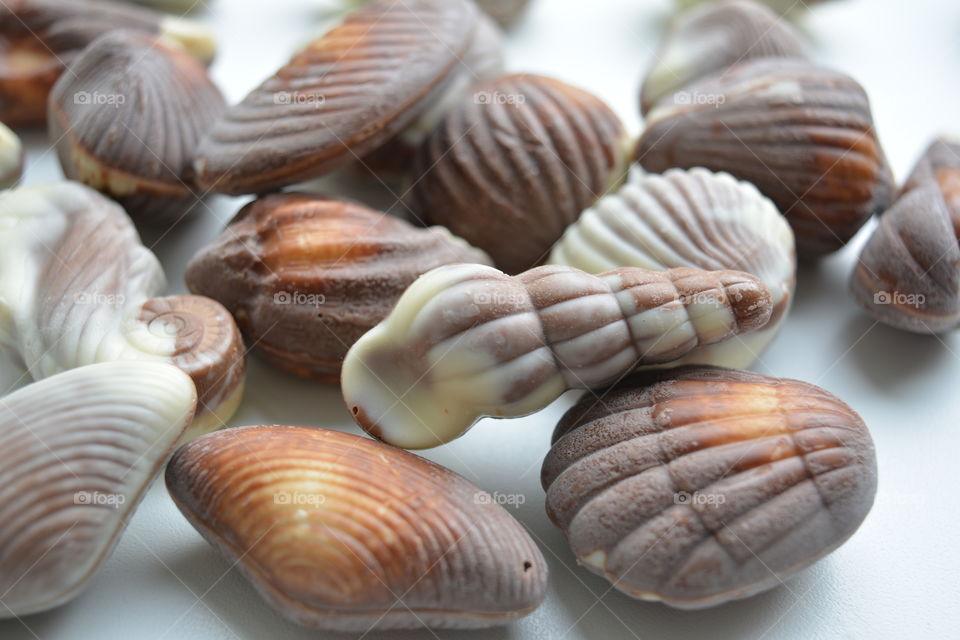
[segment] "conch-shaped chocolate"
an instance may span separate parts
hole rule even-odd
[[[887,209],[893,196],[893,179],[875,130],[868,99],[862,87],[848,76],[801,60],[768,58],[743,63],[695,82],[657,105],[651,112],[637,150],[636,159],[649,171],[662,172],[671,167],[700,167],[726,172],[756,185],[763,194],[771,198],[793,227],[800,257],[816,257],[841,249],[873,214]]]
[[[630,596],[683,608],[704,608],[771,589],[840,546],[857,530],[872,506],[877,486],[876,456],[869,432],[857,413],[829,392],[808,383],[732,370],[705,367],[679,369],[626,381],[603,395],[602,401],[586,396],[561,419],[541,472],[549,518],[563,531],[580,563]]]
[[[19,180],[22,174],[25,156],[23,145],[18,136],[0,121],[0,189],[5,189],[14,186]]]
[[[91,363],[121,360],[142,360],[172,363],[189,374],[195,383],[199,399],[197,418],[187,438],[223,425],[240,402],[245,374],[244,350],[240,333],[228,311],[215,301],[197,296],[160,297],[166,288],[164,274],[156,256],[143,246],[123,208],[79,183],[63,182],[46,185],[28,186],[0,192],[0,345],[12,349],[35,380]]]
[[[363,336],[349,351],[343,365],[342,386],[345,403],[361,427],[381,440],[405,448],[429,448],[457,438],[483,416],[517,417],[542,409],[568,389],[599,388],[613,383],[639,365],[671,362],[700,345],[716,343],[765,326],[773,312],[770,293],[756,277],[734,271],[708,271],[686,268],[657,272],[636,268],[620,268],[595,276],[564,265],[539,267],[514,277],[482,265],[453,265],[432,270],[413,283],[384,322]]]
[[[343,23],[306,47],[217,122],[199,149],[196,167],[200,184],[215,191],[234,194],[259,193],[320,176],[367,154],[392,139],[436,103],[462,71],[464,61],[482,24],[481,15],[471,0],[375,0],[349,15]]]
[[[960,143],[939,138],[931,144],[904,186],[903,193],[890,210],[880,217],[878,226],[862,251],[851,280],[851,288],[856,300],[872,317],[891,326],[908,331],[925,334],[943,333],[960,326]]]
[[[226,106],[223,97],[207,75],[205,68],[178,46],[165,44],[162,38],[142,33],[122,31],[102,36],[81,53],[54,86],[50,94],[48,128],[66,177],[88,185],[117,200],[137,222],[156,223],[176,222],[199,203],[203,194],[194,184],[193,161],[197,144]]]
[[[416,157],[411,177],[414,181],[411,205],[420,219],[449,227],[453,233],[490,253],[498,267],[513,274],[540,264],[563,231],[589,205],[624,178],[627,138],[620,120],[607,105],[593,95],[559,81],[536,75],[508,75],[476,86],[474,94],[449,111],[438,127],[428,136]]]
[[[693,81],[743,61],[768,57],[791,58],[807,58],[806,45],[795,28],[770,9],[751,0],[724,0],[679,14],[671,25],[655,57],[655,61],[644,81],[641,92],[641,110],[646,115],[656,102],[673,94]]]
[[[419,229],[406,222],[346,200],[311,194],[290,192],[265,196],[245,206],[219,236],[189,263],[184,277],[191,291],[220,301],[236,318],[241,329],[264,356],[278,367],[298,375],[336,383],[346,351],[358,338],[384,319],[405,289],[423,273],[441,265],[461,262],[490,264],[490,258],[440,227]]]
[[[0,592],[3,596],[0,618],[26,615],[59,606],[76,596],[106,559],[140,501],[192,419],[197,397],[190,378],[171,364],[131,361],[94,364],[71,370],[34,383],[0,399],[0,445],[5,453],[0,470]]]
[[[551,263],[568,265],[596,274],[624,265],[658,271],[681,267],[692,267],[710,270],[729,269],[747,272],[759,278],[770,291],[773,311],[768,325],[738,339],[697,347],[678,361],[743,368],[752,364],[778,331],[789,309],[795,286],[796,261],[793,234],[787,222],[770,200],[758,192],[754,186],[724,173],[714,173],[702,168],[688,170],[672,169],[661,175],[647,174],[636,167],[620,190],[602,198],[584,213],[555,246],[550,258]]]
[[[202,63],[209,64],[216,52],[212,34],[198,23],[162,14],[152,10],[111,1],[93,0],[4,0],[0,5],[0,119],[13,127],[42,125],[46,122],[48,93],[64,70],[85,47],[102,35],[121,30],[129,30],[162,37],[181,46]]]
[[[545,599],[548,566],[526,530],[485,492],[453,472],[420,457],[363,437],[322,429],[284,426],[260,426],[224,430],[199,439],[178,450],[167,469],[166,484],[177,506],[201,534],[250,580],[262,596],[288,619],[313,628],[353,632],[408,628],[477,628],[501,624],[530,613]]]

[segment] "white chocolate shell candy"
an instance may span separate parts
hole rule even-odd
[[[233,414],[241,398],[245,371],[244,349],[239,331],[228,311],[211,299],[195,296],[160,297],[167,286],[158,259],[142,245],[135,229],[121,207],[91,189],[71,181],[13,189],[0,193],[0,345],[15,351],[35,380],[83,365],[116,360],[145,360],[173,363],[191,375],[197,387],[200,402],[196,423],[187,438],[220,426]]]
[[[32,384],[0,399],[0,447],[5,452],[0,472],[0,592],[2,599],[0,618],[25,615],[56,607],[75,597],[107,557],[148,486],[157,475],[192,418],[197,398],[191,379],[171,364],[144,362],[108,362],[77,368]]]
[[[623,265],[659,271],[680,267],[692,267],[710,270],[729,269],[747,272],[759,278],[770,292],[774,309],[767,327],[735,340],[697,347],[678,362],[708,364],[738,368],[749,367],[776,334],[788,312],[794,291],[796,267],[793,231],[774,204],[749,183],[740,181],[725,173],[715,173],[698,167],[690,170],[670,169],[662,175],[648,174],[635,167],[627,181],[618,191],[603,198],[585,212],[556,245],[548,262],[554,264],[566,264],[591,273],[600,273]]]
[[[767,325],[772,311],[770,293],[757,278],[737,271],[707,271],[685,268],[656,272],[626,267],[595,276],[564,265],[539,267],[513,277],[483,265],[450,265],[426,273],[409,287],[386,320],[362,337],[349,351],[343,365],[341,382],[346,405],[362,428],[384,441],[405,448],[426,448],[443,444],[465,433],[481,416],[517,417],[541,410],[567,390],[607,386],[641,364],[667,363],[701,345],[723,341]]]
[[[23,170],[24,158],[24,149],[18,136],[0,121],[0,189],[12,187],[19,181]]]
[[[224,430],[201,438],[177,450],[166,471],[166,484],[175,503],[200,533],[246,576],[267,601],[290,620],[319,629],[360,632],[407,628],[477,628],[502,624],[530,613],[545,599],[548,566],[525,528],[487,494],[460,476],[425,459],[366,438],[318,428],[279,426],[259,426]]]

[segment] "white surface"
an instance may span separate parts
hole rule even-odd
[[[492,491],[523,494],[527,501],[515,511],[542,545],[551,569],[549,600],[533,616],[507,627],[472,633],[404,633],[401,638],[537,639],[702,638],[956,638],[960,633],[960,548],[955,541],[960,525],[955,473],[960,446],[959,335],[942,338],[912,336],[875,324],[859,312],[845,290],[850,263],[867,234],[861,233],[851,248],[821,264],[801,268],[797,302],[784,330],[754,369],[764,373],[807,380],[837,393],[862,414],[877,443],[880,474],[878,502],[857,534],[839,550],[782,587],[759,597],[700,612],[683,612],[630,599],[611,590],[608,584],[577,567],[561,536],[544,515],[538,469],[553,427],[568,401],[528,419],[482,423],[462,439],[426,454]],[[150,492],[113,555],[82,597],[53,612],[0,623],[0,639],[17,640],[174,638],[178,639],[343,637],[298,628],[270,610],[235,570],[231,570],[181,517],[158,482]],[[859,78],[872,96],[879,131],[898,177],[902,178],[933,134],[943,130],[959,131],[960,4],[943,0],[846,0],[818,8],[804,24],[816,41],[816,57]],[[551,74],[594,91],[610,102],[635,132],[640,128],[636,105],[640,77],[652,57],[668,0],[537,0],[534,9],[510,37],[510,68]],[[324,11],[334,0],[215,0],[200,14],[216,28],[222,47],[213,75],[235,102],[323,27]],[[335,389],[284,376],[252,358],[244,405],[231,424],[285,423],[355,430]],[[184,262],[228,220],[243,201],[217,197],[201,220],[180,226],[154,246],[168,271],[172,292],[181,292]],[[53,180],[61,174],[42,134],[29,136],[28,182]],[[389,194],[360,194],[367,201],[389,204]]]

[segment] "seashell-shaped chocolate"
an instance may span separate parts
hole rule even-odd
[[[474,94],[449,111],[436,129],[428,136],[416,157],[412,175],[416,182],[411,190],[413,211],[422,219],[449,227],[452,232],[491,254],[497,266],[509,273],[517,273],[541,263],[554,243],[583,210],[621,180],[626,166],[628,140],[621,122],[608,106],[591,94],[554,79],[532,75],[509,75],[478,85]]]
[[[13,186],[20,180],[23,170],[25,155],[22,143],[17,135],[0,121],[0,189],[5,189]]]
[[[960,326],[960,143],[938,138],[927,150],[905,185],[903,193],[891,209],[880,216],[878,226],[864,247],[851,279],[851,289],[856,300],[872,317],[891,326],[908,331],[925,334],[943,333]]]
[[[226,430],[200,438],[178,450],[166,471],[167,486],[176,504],[197,530],[249,579],[263,597],[283,615],[300,624],[325,630],[352,631],[410,628],[477,628],[501,624],[532,612],[545,599],[548,566],[523,526],[485,493],[460,476],[425,459],[366,438],[318,428],[278,426],[260,426]]]
[[[662,175],[646,174],[636,167],[619,190],[602,198],[584,213],[555,246],[549,261],[553,264],[565,264],[592,273],[608,271],[622,265],[660,271],[680,267],[691,267],[710,270],[729,269],[747,272],[759,278],[770,292],[773,309],[769,323],[763,328],[736,339],[696,348],[678,361],[741,368],[749,366],[777,333],[790,307],[795,285],[796,262],[793,234],[787,222],[769,199],[759,193],[754,186],[724,173],[714,173],[702,168],[688,170],[672,169]]]
[[[48,93],[64,70],[85,47],[102,35],[123,29],[160,36],[180,45],[204,64],[209,64],[215,54],[215,44],[209,31],[198,23],[162,14],[146,8],[99,0],[4,0],[0,5],[0,119],[13,127],[42,125],[46,122]]]
[[[367,154],[399,134],[442,96],[462,68],[462,62],[479,30],[481,15],[471,0],[375,0],[349,15],[342,24],[305,48],[216,123],[199,149],[196,166],[200,184],[214,191],[234,194],[259,193],[320,176]]]
[[[675,93],[691,82],[746,60],[771,57],[786,58],[807,58],[807,45],[794,27],[768,8],[751,0],[724,0],[679,14],[671,25],[644,81],[641,92],[641,109],[644,114],[648,113],[655,103]]]
[[[190,291],[216,299],[232,312],[242,330],[265,357],[278,367],[298,375],[336,383],[346,351],[357,339],[385,318],[401,294],[419,275],[441,265],[462,262],[490,264],[489,257],[439,227],[419,229],[406,222],[346,200],[310,194],[292,192],[265,196],[245,206],[219,236],[189,263],[184,276]]]
[[[173,363],[191,375],[200,397],[196,421],[187,434],[188,438],[222,425],[233,413],[240,402],[245,374],[245,355],[241,335],[228,311],[213,300],[191,296],[160,297],[167,285],[157,257],[142,245],[135,229],[121,207],[79,183],[63,182],[44,185],[22,187],[0,192],[0,345],[16,353],[35,380],[84,365],[115,360],[143,360]]]
[[[563,531],[580,563],[632,597],[690,609],[712,606],[769,590],[840,546],[857,530],[872,506],[877,486],[876,456],[870,434],[859,415],[831,393],[808,383],[727,369],[688,367],[624,382],[605,394],[601,403],[586,395],[559,423],[541,473],[549,518]]]
[[[766,326],[772,313],[771,294],[757,278],[741,272],[681,268],[658,273],[628,266],[594,276],[568,266],[543,266],[513,277],[483,265],[453,265],[429,271],[408,288],[385,321],[359,339],[344,360],[341,383],[345,402],[359,425],[377,438],[404,448],[431,448],[460,436],[483,416],[516,417],[539,411],[567,390],[606,387],[640,365],[673,362],[700,345],[717,343]]]
[[[167,46],[162,38],[138,32],[122,31],[102,36],[82,52],[55,84],[50,94],[48,128],[66,178],[85,183],[118,201],[137,222],[175,223],[199,203],[203,194],[194,187],[193,160],[198,143],[226,106],[223,97],[207,75],[205,68],[178,46]]]
[[[110,362],[76,368],[24,387],[0,400],[0,445],[5,453],[0,472],[0,592],[3,596],[0,618],[21,616],[57,607],[78,594],[108,556],[145,492],[161,469],[192,417],[197,397],[190,378],[170,364],[147,362]]]
[[[726,172],[752,183],[773,201],[792,225],[800,257],[817,257],[842,248],[873,214],[887,209],[893,196],[893,179],[875,131],[868,99],[860,84],[844,74],[795,59],[761,59],[740,64],[696,82],[658,104],[650,114],[635,157],[647,170],[660,173],[671,167],[701,167]]]

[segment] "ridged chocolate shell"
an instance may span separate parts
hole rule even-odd
[[[662,172],[669,168],[702,166],[715,171],[724,171],[756,185],[763,194],[771,198],[792,225],[800,257],[818,257],[842,248],[872,215],[888,208],[894,193],[892,176],[875,130],[868,99],[861,85],[846,75],[799,60],[785,59],[762,59],[740,64],[691,84],[652,110],[635,156],[648,171]]]
[[[0,119],[11,126],[40,126],[46,122],[48,93],[63,71],[85,47],[101,36],[121,29],[162,36],[180,44],[205,65],[213,59],[215,48],[211,34],[197,23],[165,15],[149,9],[120,3],[95,0],[5,0],[0,6]]]
[[[70,369],[99,362],[126,360],[160,361],[178,365],[192,376],[200,394],[197,418],[187,437],[223,425],[237,407],[242,394],[245,364],[241,335],[228,311],[216,301],[189,296],[160,297],[167,287],[158,259],[141,243],[134,226],[120,207],[99,193],[72,181],[43,185],[24,186],[0,193],[0,342],[16,354],[36,380]]]
[[[499,269],[515,274],[543,262],[553,244],[584,209],[622,179],[626,163],[626,135],[619,119],[607,105],[591,94],[554,79],[533,75],[508,75],[477,86],[475,93],[452,109],[427,138],[416,157],[412,172],[416,181],[411,192],[413,210],[421,219],[450,228],[453,233],[490,253]]]
[[[91,186],[118,201],[136,221],[146,223],[173,223],[184,217],[198,204],[204,194],[194,184],[193,161],[198,143],[226,107],[223,97],[207,75],[205,68],[178,47],[167,46],[155,36],[123,31],[102,36],[83,51],[56,84],[50,93],[48,127],[65,176]]]
[[[807,58],[807,46],[795,28],[770,9],[751,0],[729,0],[710,4],[678,15],[671,25],[655,57],[655,61],[644,81],[641,92],[641,111],[647,114],[656,102],[671,95],[693,81],[743,61],[768,57],[787,58]]]
[[[342,24],[305,48],[218,121],[200,147],[196,165],[200,184],[214,191],[233,194],[260,193],[320,176],[367,154],[400,133],[443,93],[471,44],[479,22],[479,12],[470,0],[375,0],[349,15]]]
[[[0,189],[12,187],[19,181],[23,171],[25,156],[24,148],[18,136],[0,121]]]
[[[225,430],[197,440],[177,451],[166,471],[166,482],[175,503],[196,529],[251,581],[261,595],[283,615],[303,625],[322,629],[359,632],[406,628],[475,628],[500,624],[530,613],[544,600],[547,584],[547,564],[524,528],[487,494],[457,474],[427,460],[365,438],[313,427],[260,426]]]
[[[462,262],[490,264],[489,257],[440,228],[419,229],[403,221],[346,200],[302,193],[284,193],[262,197],[244,207],[222,233],[189,263],[184,277],[191,291],[219,300],[235,316],[240,327],[260,352],[274,364],[294,374],[336,382],[346,350],[362,335],[384,319],[404,290],[421,274],[440,265]]]
[[[4,397],[0,405],[0,446],[5,453],[0,471],[0,593],[4,594],[0,618],[20,616],[53,608],[75,597],[107,557],[143,496],[192,418],[196,397],[191,379],[169,364],[140,362],[112,362],[81,367],[32,384]]]
[[[586,396],[560,421],[542,471],[548,516],[564,532],[582,566],[612,581],[616,588],[636,598],[660,601],[679,608],[703,608],[769,590],[843,544],[858,528],[872,506],[877,486],[876,459],[871,437],[859,415],[832,394],[804,382],[718,368],[682,368],[654,377],[626,381],[605,395],[602,402]]]
[[[960,139],[943,136],[934,140],[928,147],[917,163],[901,190],[902,195],[918,187],[926,186],[930,183],[937,183],[953,211],[960,211]]]
[[[743,368],[751,365],[778,331],[789,309],[795,286],[796,262],[793,232],[774,204],[752,185],[724,173],[714,173],[702,168],[669,170],[662,175],[646,174],[637,168],[632,171],[626,183],[585,211],[555,246],[549,261],[553,264],[566,264],[591,273],[608,271],[622,265],[660,271],[681,267],[691,267],[709,270],[729,269],[746,272],[758,277],[770,291],[773,311],[767,327],[731,341],[698,347],[682,358],[680,362]]]

